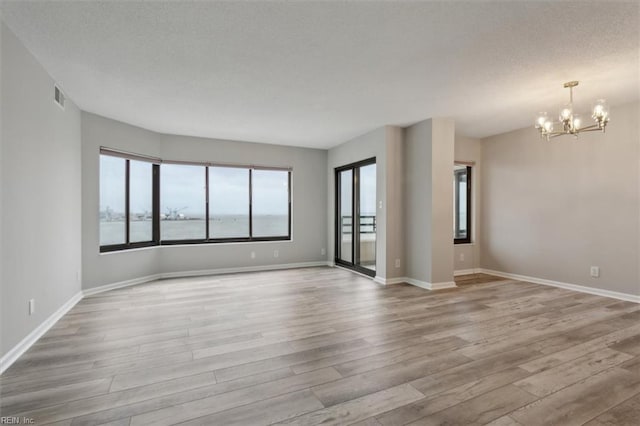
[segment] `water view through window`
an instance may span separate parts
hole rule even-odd
[[[162,164],[161,169],[160,200],[160,231],[162,240],[184,240],[197,239],[204,240],[206,236],[205,212],[206,206],[206,182],[205,167],[192,165]]]
[[[100,245],[105,245],[124,244],[126,240],[125,206],[126,184],[126,160],[122,158],[107,156],[100,156],[100,194],[99,211],[100,233]]]
[[[152,219],[153,199],[152,195],[153,179],[152,163],[130,160],[130,214],[130,242],[144,242],[153,240]]]
[[[284,169],[256,168],[245,166],[224,166],[201,164],[173,163],[134,154],[125,154],[101,148],[100,163],[100,206],[99,210],[101,251],[109,251],[163,244],[248,241],[257,240],[290,240],[290,197],[291,171]]]
[[[252,203],[253,237],[267,237],[288,235],[289,187],[289,173],[286,171],[272,170],[254,170],[252,177],[253,178]]]
[[[250,170],[246,168],[216,167],[209,167],[209,200],[210,218],[209,226],[210,238],[234,238],[249,237],[249,176]]]

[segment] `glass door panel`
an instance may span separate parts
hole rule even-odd
[[[337,257],[346,262],[353,263],[353,212],[352,207],[353,201],[353,171],[350,169],[339,172],[337,176],[339,181],[338,186],[339,192],[338,205],[338,250]]]
[[[358,206],[359,216],[359,224],[358,228],[359,234],[359,260],[358,264],[363,267],[375,271],[376,259],[376,164],[371,164],[359,168],[358,192],[359,192]]]

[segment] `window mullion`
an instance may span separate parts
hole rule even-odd
[[[291,238],[292,232],[292,178],[292,174],[290,170],[288,173],[288,237]]]
[[[459,239],[460,223],[460,173],[456,171],[455,176],[455,195],[454,193],[455,201],[455,227],[456,233],[455,237]]]
[[[472,168],[469,166],[467,166],[466,187],[466,216],[467,232],[466,236],[467,242],[471,243],[472,221]]]
[[[209,205],[210,201],[209,196],[210,191],[209,190],[209,168],[208,165],[205,169],[205,220],[206,238],[207,242],[210,238],[210,226],[209,213],[210,215]]]
[[[152,168],[153,169],[152,192],[152,238],[155,244],[160,244],[160,168],[159,164],[154,164]]]
[[[252,204],[253,182],[253,178],[252,173],[253,169],[250,168],[249,171],[249,239],[251,240],[253,237],[253,217]]]
[[[125,242],[126,246],[130,246],[130,160],[127,158],[126,163],[125,172],[125,237],[126,235]]]

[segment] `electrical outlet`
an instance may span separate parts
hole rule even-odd
[[[590,273],[591,277],[596,278],[598,278],[600,275],[600,271],[598,266],[591,266],[590,269]]]
[[[279,252],[278,250],[274,250],[274,258],[278,258],[279,256]]]
[[[321,255],[326,255],[326,250],[325,248],[321,248]]]
[[[28,309],[29,315],[33,315],[35,312],[35,299],[30,299],[28,303]]]
[[[464,261],[465,259],[464,253],[460,253],[459,258],[460,261]]]
[[[81,271],[79,270],[77,270],[76,275],[76,280],[79,284],[81,281]]]
[[[396,259],[395,260],[395,268],[400,268],[401,262],[400,264],[400,259],[398,258]]]
[[[256,254],[253,250],[250,254],[251,259],[255,259],[256,258]]]

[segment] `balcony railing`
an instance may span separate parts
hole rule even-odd
[[[376,233],[377,226],[376,225],[376,215],[360,215],[360,228],[359,230],[360,234],[372,234]],[[341,229],[343,235],[353,233],[353,216],[341,216]]]

